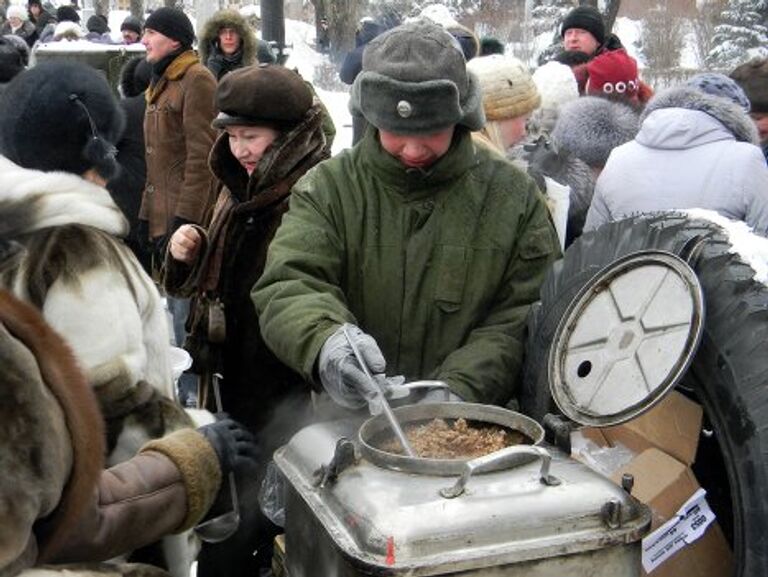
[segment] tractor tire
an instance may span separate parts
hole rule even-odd
[[[539,420],[548,412],[557,412],[550,394],[548,376],[548,360],[554,334],[561,318],[579,290],[598,272],[619,258],[644,249],[665,250],[686,259],[696,273],[704,292],[706,321],[701,342],[690,367],[676,388],[701,404],[705,414],[705,428],[714,431],[710,438],[702,437],[693,470],[708,493],[708,499],[733,548],[735,577],[768,575],[768,467],[768,286],[754,279],[754,270],[734,253],[725,231],[714,223],[675,212],[630,218],[606,225],[579,238],[556,264],[541,288],[541,303],[532,309],[520,401],[521,411]]]

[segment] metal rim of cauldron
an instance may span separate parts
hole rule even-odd
[[[409,405],[392,409],[403,427],[413,422],[441,418],[454,419],[461,418],[500,426],[520,432],[532,440],[532,445],[538,445],[544,440],[544,431],[541,425],[531,418],[519,413],[496,406],[461,402],[435,403]],[[398,471],[428,475],[449,476],[461,474],[468,459],[432,459],[406,456],[383,451],[368,443],[380,434],[391,433],[388,422],[383,414],[367,419],[358,430],[358,438],[362,457],[376,466]],[[537,457],[529,455],[520,455],[519,461],[498,468],[509,468],[533,461]]]

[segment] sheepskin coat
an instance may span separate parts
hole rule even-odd
[[[60,571],[49,565],[44,571],[24,569],[43,563],[90,563],[61,568],[61,575],[131,575],[135,577],[166,574],[149,567],[92,564],[143,546],[167,533],[194,526],[209,508],[222,478],[214,450],[198,432],[188,429],[146,446],[139,456],[108,470],[104,469],[104,425],[97,401],[67,344],[50,327],[35,308],[0,289],[0,497],[0,577],[56,575]],[[0,241],[0,263],[12,258],[24,249],[16,243]]]
[[[634,140],[615,149],[597,181],[594,198],[587,217],[585,228],[592,229],[606,222],[642,212],[692,208],[702,208],[714,210],[729,218],[744,221],[762,235],[768,235],[768,169],[758,142],[756,128],[747,114],[737,105],[723,98],[706,94],[692,87],[677,87],[661,93],[650,102],[643,115],[641,129]]]
[[[21,249],[14,257],[0,264],[0,286],[38,308],[53,328],[66,337],[96,394],[128,392],[144,380],[165,397],[174,398],[170,367],[168,328],[159,292],[120,238],[128,232],[126,220],[106,189],[70,173],[28,170],[0,156],[0,240],[17,242]]]

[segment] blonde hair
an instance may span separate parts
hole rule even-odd
[[[495,120],[488,120],[483,128],[479,131],[489,143],[493,145],[497,150],[503,154],[506,152],[506,147],[503,141],[500,125],[500,122]]]

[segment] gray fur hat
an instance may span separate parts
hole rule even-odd
[[[625,104],[599,97],[586,96],[565,104],[562,108],[551,136],[561,147],[582,160],[592,167],[603,167],[613,149],[633,139],[639,130],[639,115],[632,108]]]
[[[478,79],[467,70],[463,54],[454,38],[440,26],[426,20],[420,20],[396,27],[373,39],[364,50],[362,72],[357,76],[351,92],[350,109],[354,114],[361,114],[373,126],[398,134],[431,134],[458,124],[478,131],[485,123],[481,93]]]

